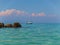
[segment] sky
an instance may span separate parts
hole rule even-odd
[[[11,23],[15,22],[26,23],[28,21],[32,21],[34,23],[60,23],[60,0],[0,0],[0,22],[7,23]]]

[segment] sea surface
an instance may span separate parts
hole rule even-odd
[[[49,24],[44,23],[46,24],[41,23],[39,24],[22,24],[22,28],[0,28],[0,45],[60,45],[60,24],[51,23]]]

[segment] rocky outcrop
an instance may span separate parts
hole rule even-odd
[[[0,23],[0,28],[4,27],[4,23]]]
[[[22,27],[20,23],[16,22],[13,24],[5,24],[4,26],[4,23],[0,23],[0,28],[15,28]]]
[[[12,27],[12,24],[7,24],[3,27]]]
[[[20,23],[16,22],[13,24],[13,27],[22,27]]]

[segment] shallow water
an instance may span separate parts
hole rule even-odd
[[[0,31],[0,45],[60,45],[60,24],[23,24],[23,27],[21,28],[1,28]]]

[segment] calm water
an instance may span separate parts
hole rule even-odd
[[[0,45],[60,45],[60,24],[23,24],[23,28],[1,28],[0,31]]]

